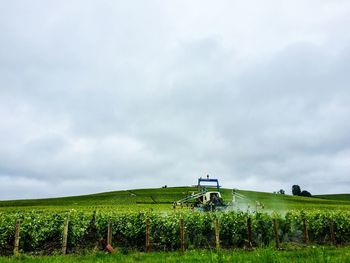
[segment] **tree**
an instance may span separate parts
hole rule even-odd
[[[283,195],[285,194],[285,191],[282,189],[281,189],[276,193]]]
[[[300,194],[300,196],[309,197],[313,196],[311,194],[311,193],[305,190],[303,190]]]
[[[298,196],[301,194],[301,189],[299,185],[293,185],[292,188],[292,194]]]

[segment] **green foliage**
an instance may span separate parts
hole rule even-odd
[[[222,213],[220,219],[220,234],[223,247],[243,247],[248,240],[247,233],[247,220],[249,215],[246,213],[241,211],[234,213]]]
[[[303,219],[307,223],[311,243],[326,244],[331,242],[329,225],[333,226],[336,244],[345,244],[350,242],[350,202],[339,199],[346,199],[348,195],[329,196],[330,199],[308,198],[298,196],[280,195],[259,192],[236,190],[241,194],[245,196],[244,205],[255,209],[257,200],[264,205],[265,209],[252,213],[245,211],[206,213],[197,212],[187,208],[172,210],[172,203],[193,192],[195,188],[183,187],[173,188],[143,189],[113,192],[82,196],[36,200],[0,201],[0,255],[12,255],[13,249],[16,220],[21,220],[21,229],[20,250],[34,254],[41,253],[50,254],[59,253],[61,247],[64,221],[69,218],[68,243],[68,253],[75,253],[85,249],[88,251],[95,248],[104,249],[106,242],[108,221],[111,221],[113,226],[113,244],[125,251],[139,250],[143,252],[145,245],[146,220],[150,221],[150,238],[152,250],[167,251],[178,250],[180,246],[180,218],[184,218],[185,234],[185,245],[187,249],[208,248],[215,249],[215,227],[214,220],[218,219],[220,231],[220,243],[223,248],[241,248],[247,246],[247,218],[252,218],[253,246],[267,246],[274,241],[272,218],[277,221],[279,238],[283,242],[303,243],[304,239],[303,230]],[[222,196],[228,202],[232,199],[231,189],[221,189]],[[278,210],[280,214],[271,212]],[[338,200],[329,200],[333,197]]]
[[[292,194],[298,196],[300,195],[301,191],[301,189],[299,185],[293,185],[292,188]]]
[[[164,250],[174,250],[179,248],[180,242],[180,228],[179,223],[180,219],[180,215],[172,213],[166,217],[155,214],[149,215],[151,228],[150,233],[152,245],[153,249]]]
[[[312,263],[318,263],[322,262],[333,263],[349,263],[350,247],[337,247],[339,248],[329,247],[311,246],[309,247],[301,247],[288,249],[281,251],[277,251],[271,248],[259,248],[252,251],[247,251],[242,249],[228,250],[222,250],[218,252],[210,250],[189,250],[182,254],[178,252],[157,252],[145,253],[123,249],[116,253],[110,254],[101,252],[97,252],[81,255],[67,255],[41,256],[23,255],[15,257],[0,257],[0,263],[38,263],[74,263],[79,262],[90,263],[101,262],[108,263],[123,262],[127,263],[134,262],[150,262],[154,263],[173,262],[211,262],[215,263],[220,262],[227,262],[244,263],[248,262],[261,263],[268,263],[272,262],[285,263],[295,262]]]
[[[33,211],[28,213],[19,215],[21,222],[20,233],[21,237],[20,242],[20,248],[25,251],[47,250],[51,250],[55,248],[59,247],[63,230],[64,214],[50,213],[40,213]]]
[[[300,196],[309,197],[313,196],[311,194],[311,193],[305,190],[303,190],[300,194]]]
[[[0,213],[0,255],[7,255],[11,254],[13,247],[13,246],[9,245],[14,243],[15,229],[16,220],[20,215],[16,213],[12,214],[6,213]]]
[[[273,229],[272,220],[271,216],[265,213],[254,213],[252,219],[253,228],[253,232],[255,237],[255,244],[258,244],[266,246],[273,240]]]
[[[150,238],[153,250],[178,250],[180,245],[180,219],[184,218],[185,236],[185,243],[187,248],[215,248],[215,219],[219,222],[221,246],[229,248],[234,247],[244,247],[247,241],[247,220],[250,216],[252,222],[253,242],[255,246],[267,246],[274,240],[272,219],[277,221],[280,240],[284,242],[303,242],[303,219],[307,222],[311,242],[315,243],[326,244],[330,242],[330,224],[333,225],[336,242],[342,244],[350,242],[350,213],[342,211],[323,212],[318,210],[302,211],[291,211],[283,216],[276,213],[271,214],[263,213],[252,213],[240,211],[203,213],[197,212],[173,212],[162,214],[155,212],[122,212],[107,210],[100,210],[96,212],[72,210],[68,212],[44,212],[32,211],[20,213],[0,213],[0,252],[4,255],[13,249],[13,245],[16,219],[21,219],[21,230],[20,249],[25,252],[40,253],[38,252],[53,253],[61,248],[63,227],[65,219],[69,218],[68,252],[74,252],[83,249],[86,241],[91,233],[94,244],[100,240],[106,239],[108,222],[112,222],[113,230],[113,244],[126,250],[131,249],[143,250],[145,245],[146,220],[150,225]]]

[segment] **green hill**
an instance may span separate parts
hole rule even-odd
[[[323,199],[335,200],[346,201],[350,201],[350,194],[329,194],[325,195],[316,195],[315,197]]]
[[[185,187],[176,187],[172,188],[137,189],[108,192],[86,195],[42,199],[30,199],[18,200],[0,201],[0,208],[11,208],[20,207],[29,209],[35,207],[63,207],[70,208],[81,207],[104,206],[133,207],[138,206],[150,207],[150,205],[157,205],[166,204],[167,206],[191,193],[191,191],[195,191],[195,188]]]
[[[88,195],[55,198],[41,199],[16,200],[6,201],[0,201],[0,210],[47,209],[57,209],[61,210],[76,209],[94,209],[100,207],[110,207],[111,209],[126,210],[171,210],[173,202],[182,198],[197,190],[196,188],[188,187],[174,187],[170,188],[138,189],[108,192]],[[237,198],[238,206],[243,210],[248,208],[255,209],[260,209],[258,203],[264,205],[264,210],[285,211],[292,209],[350,209],[350,195],[324,195],[311,198],[251,191],[241,190],[236,190],[244,198]],[[232,201],[232,189],[221,189],[222,195],[226,202]]]

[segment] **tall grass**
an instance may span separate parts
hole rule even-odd
[[[299,248],[283,251],[277,251],[272,248],[263,248],[252,251],[238,250],[222,250],[218,252],[207,250],[196,250],[188,251],[183,254],[176,252],[161,252],[145,253],[124,251],[113,254],[98,253],[94,253],[86,255],[64,256],[34,256],[22,255],[15,257],[0,257],[0,262],[9,263],[21,262],[26,263],[36,262],[51,263],[56,263],[60,262],[69,263],[78,262],[82,263],[93,262],[165,262],[234,262],[281,263],[294,262],[341,263],[350,263],[350,247],[335,248],[329,247],[308,247],[304,248]]]

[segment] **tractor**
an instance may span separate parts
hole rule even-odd
[[[194,186],[198,189],[197,193],[193,193],[184,198],[174,202],[173,207],[175,210],[177,206],[183,207],[184,206],[190,206],[193,210],[204,211],[220,211],[237,210],[258,211],[264,208],[264,204],[256,200],[254,206],[254,202],[244,195],[240,193],[235,189],[232,189],[232,202],[225,203],[221,195],[219,182],[218,179],[211,179],[208,174],[206,178],[199,177],[197,185]],[[216,189],[213,191],[212,189]]]
[[[176,208],[176,206],[190,205],[194,209],[201,211],[221,211],[227,209],[227,204],[225,204],[221,196],[219,183],[218,179],[210,179],[208,174],[206,178],[199,178],[197,186],[198,192],[190,195],[182,199],[177,201],[173,203],[173,208]],[[209,191],[208,188],[216,188],[216,191]]]

